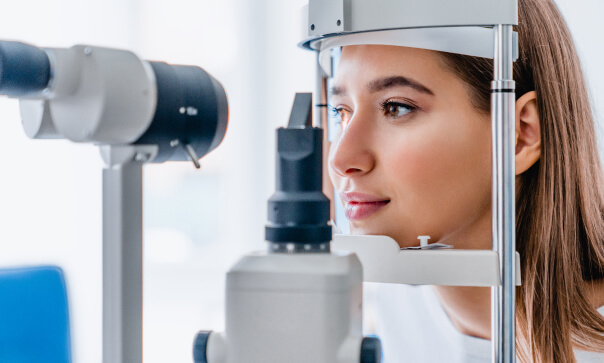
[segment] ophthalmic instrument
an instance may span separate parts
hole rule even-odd
[[[287,127],[277,130],[276,191],[268,202],[267,250],[245,255],[227,274],[225,332],[202,331],[194,338],[194,362],[227,363],[380,362],[380,339],[362,337],[362,282],[369,282],[492,287],[492,328],[493,362],[515,362],[515,286],[520,283],[519,262],[515,249],[514,166],[514,84],[511,67],[517,56],[517,37],[511,28],[518,23],[517,0],[397,0],[311,0],[301,14],[306,19],[300,46],[317,53],[317,77],[314,102],[308,94],[297,95]],[[322,128],[326,127],[327,84],[337,65],[340,47],[358,44],[379,44],[431,49],[493,59],[492,108],[493,136],[493,250],[484,251],[446,250],[400,250],[396,242],[388,237],[333,235],[329,220],[329,200],[321,193]],[[79,45],[68,49],[43,49],[15,42],[0,42],[0,94],[19,98],[24,129],[31,138],[62,138],[99,145],[106,167],[104,171],[103,334],[103,359],[105,363],[142,363],[142,299],[141,168],[144,163],[188,159],[198,166],[198,159],[216,147],[225,135],[227,116],[226,94],[218,82],[200,68],[144,61],[127,51]]]
[[[330,244],[328,236],[316,234],[309,240],[290,237],[275,241],[275,228],[316,228],[317,232],[325,226],[325,217],[321,224],[292,214],[286,206],[274,203],[276,199],[282,202],[290,192],[294,198],[302,191],[285,186],[300,184],[281,174],[282,158],[291,161],[291,150],[284,147],[283,137],[290,129],[298,106],[295,102],[288,128],[278,132],[277,189],[268,206],[269,223],[265,234],[269,243],[266,251],[245,256],[227,274],[226,301],[226,331],[222,333],[202,331],[196,337],[194,351],[195,363],[252,362],[379,362],[379,339],[363,339],[356,305],[359,298],[350,280],[341,281],[339,295],[329,291],[328,281],[333,276],[327,267],[346,256],[351,262],[347,275],[351,278],[358,273],[352,265],[354,258],[345,253],[354,252],[363,266],[363,280],[368,282],[492,287],[492,358],[495,363],[515,362],[515,288],[520,282],[520,261],[515,249],[514,104],[515,99],[512,66],[517,56],[517,37],[512,28],[518,21],[517,0],[422,0],[309,0],[309,4],[302,10],[303,24],[300,46],[317,53],[317,69],[313,125],[320,128],[326,125],[327,84],[337,67],[341,46],[371,44],[413,47],[493,59],[492,105],[493,153],[493,214],[492,250],[401,250],[397,242],[386,236],[365,236],[335,235]],[[324,303],[312,310],[313,302],[294,298],[295,292],[310,291],[317,296],[325,293]],[[328,319],[323,315],[329,308],[331,300],[340,300],[340,313]],[[319,173],[317,167],[304,172],[308,178]],[[262,318],[270,316],[282,323],[262,322]],[[314,286],[323,290],[309,290],[309,279],[315,279]],[[321,334],[325,331],[338,332],[325,337]],[[424,246],[428,236],[418,236]],[[252,301],[253,310],[242,301]],[[293,329],[286,330],[282,325],[289,323]],[[320,215],[308,206],[307,212]],[[287,145],[294,148],[295,143],[291,141]]]
[[[198,168],[200,158],[217,147],[224,137],[227,128],[228,108],[226,94],[219,82],[201,68],[194,66],[172,65],[161,62],[144,61],[130,51],[82,45],[66,48],[41,48],[18,42],[0,41],[0,94],[19,99],[22,124],[26,135],[35,139],[66,139],[71,141],[98,145],[105,164],[103,177],[103,363],[142,363],[142,291],[143,271],[142,219],[142,168],[145,163],[159,163],[169,161],[191,161]]]

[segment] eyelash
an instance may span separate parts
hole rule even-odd
[[[391,100],[386,100],[380,103],[380,105],[381,109],[386,117],[395,118],[403,117],[410,113],[415,112],[418,108],[415,106],[404,103]],[[403,115],[399,116],[396,116],[388,115],[389,108],[394,106],[395,107],[404,108],[408,110],[408,112]]]
[[[328,104],[328,108],[330,113],[330,118],[336,118],[335,125],[337,125],[348,122],[348,120],[344,121],[342,118],[341,112],[345,111],[349,113],[353,113],[349,111],[342,107],[336,107],[329,105]]]

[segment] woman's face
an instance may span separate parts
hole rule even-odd
[[[431,235],[430,243],[439,242],[452,244],[457,248],[491,248],[491,137],[490,116],[476,109],[463,82],[447,70],[435,52],[404,47],[366,45],[344,47],[330,95],[331,116],[340,123],[330,150],[329,165],[330,176],[344,204],[345,211],[353,234],[378,234],[393,237],[402,247],[418,245],[418,235]]]

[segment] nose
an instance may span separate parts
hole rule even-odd
[[[329,166],[333,173],[342,177],[350,177],[363,175],[371,171],[374,167],[376,161],[372,146],[372,130],[371,123],[361,117],[363,116],[357,113],[351,119],[345,130],[343,130],[340,136],[332,143],[329,158]]]

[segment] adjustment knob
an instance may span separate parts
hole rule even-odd
[[[364,337],[361,346],[361,356],[360,363],[381,363],[381,353],[382,352],[381,345],[381,341],[376,337]]]
[[[199,331],[196,336],[194,340],[193,351],[193,355],[194,363],[208,363],[207,358],[207,353],[206,355],[208,343],[209,338],[213,331]]]

